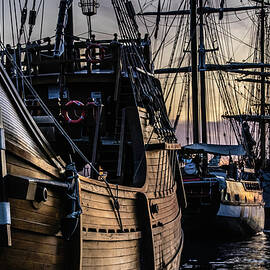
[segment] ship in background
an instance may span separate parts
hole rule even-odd
[[[114,34],[110,40],[98,40],[92,33],[91,16],[96,15],[99,2],[92,0],[80,0],[79,4],[83,15],[87,17],[89,38],[83,39],[73,32],[73,9],[76,1],[66,0],[56,1],[59,11],[55,36],[32,40],[31,36],[39,18],[41,27],[52,18],[46,17],[45,1],[26,1],[7,6],[4,1],[1,10],[4,14],[9,7],[11,24],[3,21],[1,29],[12,33],[13,45],[1,44],[1,67],[0,107],[2,116],[1,137],[1,168],[0,255],[1,269],[154,269],[178,269],[183,245],[183,234],[181,226],[181,210],[185,205],[185,195],[182,183],[177,152],[180,148],[168,117],[159,80],[153,74],[149,36],[141,37],[135,17],[135,12],[131,1],[112,0],[120,35]],[[2,31],[1,38],[6,34]]]
[[[201,1],[182,1],[178,3],[170,1],[167,5],[160,1],[156,1],[156,11],[151,11],[146,4],[141,14],[148,18],[155,18],[155,36],[160,35],[161,44],[157,48],[155,58],[160,67],[154,71],[164,80],[164,93],[165,99],[169,105],[169,114],[174,123],[175,130],[179,121],[185,117],[188,126],[186,130],[187,146],[183,147],[180,154],[183,167],[183,177],[188,205],[187,209],[184,213],[184,227],[194,233],[202,234],[207,228],[211,233],[216,232],[220,236],[244,237],[262,231],[264,227],[264,203],[262,197],[262,184],[264,188],[264,195],[268,193],[266,179],[267,164],[268,154],[266,150],[267,132],[269,119],[267,114],[269,91],[267,80],[269,64],[267,51],[268,41],[267,37],[269,21],[266,15],[269,7],[269,1]],[[234,34],[236,24],[246,23],[250,20],[250,27],[243,34],[243,39],[239,38],[242,33]],[[226,157],[227,163],[223,165],[217,161],[222,157]],[[171,54],[166,56],[164,62],[165,50],[168,46],[171,50]],[[189,144],[191,129],[193,138],[193,144]],[[226,119],[225,124],[221,124],[221,115]],[[267,208],[269,200],[264,197]],[[208,124],[208,119],[212,119],[212,123]],[[240,63],[241,57],[246,59]],[[237,144],[232,143],[234,137]],[[184,130],[178,133],[183,135]],[[251,37],[247,41],[246,36]]]

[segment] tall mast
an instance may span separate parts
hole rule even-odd
[[[60,57],[64,51],[62,47],[65,39],[65,36],[63,39],[63,31],[67,31],[65,29],[65,22],[67,18],[68,20],[67,16],[70,15],[71,17],[71,22],[72,20],[72,8],[70,11],[69,8],[71,7],[73,0],[61,0],[60,3],[58,16],[58,20],[57,24],[55,40],[54,51],[54,56],[56,57]],[[70,29],[69,28],[69,32],[74,30]]]
[[[193,123],[193,143],[199,143],[199,127],[198,106],[198,92],[197,65],[197,32],[196,27],[197,1],[195,0],[190,0],[190,12],[191,16],[190,21],[190,25],[191,47],[191,56],[192,68],[191,66],[192,74],[192,103]]]
[[[201,114],[202,136],[202,142],[207,143],[206,107],[206,96],[205,73],[207,71],[212,71],[219,70],[240,72],[240,70],[245,69],[260,68],[263,73],[261,84],[261,96],[262,100],[261,105],[261,114],[265,116],[265,76],[268,75],[264,72],[266,67],[270,67],[270,65],[264,63],[264,43],[265,13],[264,9],[265,5],[270,5],[269,3],[265,3],[265,0],[252,0],[255,2],[261,2],[263,6],[255,5],[257,6],[240,7],[224,8],[223,6],[219,8],[203,7],[203,1],[199,0],[199,8],[200,36],[199,57],[201,101]],[[205,64],[205,56],[204,35],[203,28],[204,20],[203,16],[204,14],[233,12],[251,10],[255,10],[257,9],[261,9],[261,63],[232,63],[224,65],[209,64]],[[193,143],[199,143],[199,129],[198,96],[198,81],[197,77],[198,73],[197,58],[197,38],[196,27],[197,5],[197,0],[190,0],[190,10],[180,10],[161,12],[145,12],[138,15],[157,15],[161,16],[165,15],[167,16],[186,15],[190,14],[191,59],[192,64],[191,67],[169,68],[155,70],[155,74],[165,74],[171,73],[192,72],[192,100],[193,122]],[[263,160],[265,157],[265,123],[261,122],[260,126],[261,132],[261,153]]]
[[[203,1],[201,0],[199,2],[200,14],[199,19],[200,17],[200,35],[199,56],[199,60],[200,76],[201,96],[201,115],[202,135],[202,143],[207,143],[207,131],[206,112],[206,96],[205,75],[205,54],[204,37],[203,22],[204,24],[203,18],[203,14],[202,10],[203,6]]]
[[[261,69],[261,74],[262,72],[261,79],[261,114],[262,118],[260,122],[261,138],[261,152],[262,166],[266,165],[265,164],[265,153],[266,155],[265,144],[266,140],[265,139],[265,122],[263,118],[265,115],[265,76],[263,75],[265,70],[264,66],[262,66]],[[264,59],[265,45],[264,47],[265,39],[265,18],[264,1],[262,1],[261,10],[261,32],[260,49],[261,53],[260,57],[261,59],[261,63],[264,64]]]
[[[73,34],[74,36],[73,29],[73,4],[72,1],[68,9],[67,10],[67,24],[64,30],[64,34],[65,34],[64,38],[65,42],[65,53],[66,59],[73,59],[73,47],[74,39]],[[73,65],[72,62],[68,64],[67,69],[68,72],[71,72],[72,70]]]

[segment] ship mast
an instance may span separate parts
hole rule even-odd
[[[190,10],[191,16],[190,21],[190,25],[191,47],[191,59],[192,65],[191,69],[192,75],[192,104],[193,124],[193,143],[199,143],[199,126],[198,105],[198,94],[197,63],[197,25],[196,21],[197,9],[197,1],[191,0],[190,1]]]
[[[199,13],[200,30],[200,36],[199,57],[199,65],[200,75],[201,95],[201,108],[202,136],[202,143],[207,143],[207,130],[206,109],[206,95],[205,74],[205,51],[204,38],[204,34],[203,23],[204,23],[202,10],[203,6],[203,1],[201,0],[199,1],[200,15]]]
[[[265,115],[265,77],[264,73],[265,69],[263,65],[261,68],[261,116],[262,118],[260,122],[261,140],[260,138],[261,148],[261,155],[262,165],[264,168],[265,162],[266,149],[265,144],[266,143],[265,136],[265,121],[263,118]],[[265,18],[264,1],[262,1],[261,8],[261,30],[260,49],[260,53],[261,63],[264,64],[264,60],[265,46],[264,47],[265,39]]]
[[[63,49],[64,41],[65,37],[63,37],[63,31],[66,31],[65,23],[66,19],[72,23],[72,18],[69,18],[68,17],[69,14],[72,17],[72,9],[70,9],[71,6],[73,2],[73,0],[61,0],[59,9],[57,26],[56,31],[55,43],[54,50],[54,56],[56,57],[60,57],[64,51]],[[68,32],[72,31],[72,30],[69,26]]]
[[[67,24],[64,30],[64,35],[65,45],[64,43],[65,50],[65,58],[66,60],[71,59],[73,59],[74,55],[73,57],[74,36],[73,16],[73,4],[72,2],[67,10]],[[65,69],[66,72],[72,72],[73,70],[73,63],[71,62],[69,63],[67,63]]]
[[[197,1],[190,0],[190,13],[191,17],[190,20],[191,46],[191,50],[192,68],[191,66],[192,74],[192,98],[193,120],[193,143],[200,143],[199,134],[199,129],[200,131],[199,122],[198,97],[198,76],[197,72],[198,68],[197,59],[198,54],[197,49],[197,25],[196,21],[197,17]],[[206,96],[205,73],[205,68],[204,70],[205,62],[205,47],[204,43],[203,14],[202,10],[203,6],[203,1],[199,0],[199,24],[200,28],[199,43],[199,68],[200,78],[201,110],[201,139],[202,143],[207,143],[207,131],[206,108]]]
[[[264,0],[252,0],[255,2],[261,3],[261,5],[242,7],[223,8],[223,6],[219,8],[203,7],[203,0],[199,0],[199,7],[197,10],[197,1],[190,0],[190,10],[180,10],[161,12],[145,12],[138,15],[155,15],[164,16],[189,15],[191,16],[190,23],[191,47],[191,59],[192,65],[187,67],[173,68],[168,68],[155,70],[155,74],[179,73],[184,72],[192,72],[192,98],[193,120],[193,143],[199,143],[199,123],[198,100],[198,83],[197,79],[198,71],[197,58],[198,54],[197,47],[197,39],[196,24],[197,12],[199,15],[199,27],[200,31],[199,58],[200,87],[201,99],[201,116],[202,142],[207,143],[206,107],[206,99],[205,72],[219,70],[243,73],[255,74],[255,72],[247,71],[243,71],[243,69],[247,69],[260,68],[260,72],[256,72],[261,76],[261,106],[260,110],[261,116],[260,126],[261,134],[261,157],[264,164],[265,157],[265,121],[263,120],[265,116],[265,78],[268,74],[265,70],[265,68],[270,68],[270,65],[264,63],[264,56],[265,50],[264,45],[265,41],[264,37],[265,33],[265,6],[270,4]],[[261,29],[260,52],[260,63],[232,63],[223,65],[209,64],[205,64],[205,52],[211,50],[206,50],[204,44],[204,32],[203,28],[204,24],[203,14],[220,13],[220,20],[223,16],[223,13],[253,10],[257,9],[261,10]]]

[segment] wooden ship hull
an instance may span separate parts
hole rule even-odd
[[[23,104],[7,75],[1,66],[0,102],[2,131],[1,136],[1,189],[1,205],[9,203],[10,207],[10,211],[1,207],[1,228],[0,255],[1,269],[68,269],[68,264],[76,262],[75,258],[69,261],[69,243],[65,243],[64,238],[58,235],[60,228],[60,221],[63,214],[63,204],[62,194],[50,185],[46,189],[44,185],[38,183],[33,179],[41,179],[45,181],[58,181],[62,178],[60,174],[61,164],[57,163],[56,157],[51,153],[46,141],[33,121],[30,115]]]
[[[227,238],[240,239],[263,231],[264,223],[264,204],[262,196],[262,191],[258,182],[250,181],[236,181],[233,179],[226,179],[226,187],[220,188],[218,181],[213,178],[209,179],[204,179],[201,181],[195,181],[192,183],[188,180],[184,181],[187,198],[188,206],[184,213],[184,228],[187,228],[187,233],[196,232],[199,234],[203,231],[207,231],[211,234],[223,238]]]
[[[59,82],[61,59],[49,57],[43,60],[44,55],[51,52],[51,44],[40,46],[34,65],[31,87],[26,83],[28,90],[34,87],[64,127],[67,133],[60,129],[56,131],[56,125],[52,115],[41,115],[41,99],[31,96],[25,101],[31,114],[27,110],[18,94],[23,89],[15,89],[2,67],[0,72],[7,82],[1,84],[1,92],[0,106],[3,117],[6,149],[1,149],[1,165],[8,168],[1,176],[1,200],[10,205],[10,219],[5,218],[8,209],[0,213],[1,226],[0,251],[1,269],[15,270],[20,269],[30,270],[43,269],[154,269],[179,269],[183,243],[183,234],[181,226],[181,209],[185,204],[185,196],[177,160],[177,152],[180,148],[169,124],[159,82],[145,70],[138,72],[136,66],[132,67],[137,74],[131,80],[122,69],[120,55],[124,55],[121,44],[116,40],[101,45],[95,43],[94,48],[106,47],[105,56],[109,55],[107,63],[91,63],[85,58],[87,43],[79,42],[73,45],[73,49],[82,54],[79,58],[74,59],[73,71],[66,72],[64,81],[69,92],[69,100],[77,104],[88,104],[89,96],[98,89],[101,104],[98,108],[99,119],[93,119],[90,107],[84,106],[85,112],[74,125],[68,117],[67,99],[63,98],[61,106],[57,98],[50,98],[55,89],[59,89]],[[148,102],[146,106],[140,99],[143,95],[139,89],[136,98],[133,87],[142,88],[139,78],[153,88],[155,104]],[[82,170],[80,174],[66,165],[69,161],[67,157],[78,146],[92,162],[87,162],[74,154],[74,163]],[[6,70],[12,77],[12,63],[7,53]],[[86,164],[91,164],[92,171],[88,174],[84,173]],[[87,64],[81,67],[81,61]],[[63,114],[59,118],[59,110]],[[28,50],[22,50],[23,55]]]
[[[181,226],[181,212],[180,203],[184,198],[180,199],[179,194],[183,194],[182,183],[174,181],[173,169],[167,162],[179,147],[179,144],[158,144],[158,137],[155,133],[150,140],[149,148],[155,148],[146,152],[146,179],[144,185],[140,188],[110,184],[111,193],[116,197],[111,196],[105,183],[92,179],[80,177],[81,183],[82,225],[82,269],[140,269],[144,267],[148,269],[159,269],[163,268],[176,269],[180,268],[180,259],[183,246],[183,232]],[[146,109],[138,108],[137,112],[139,117],[144,141],[149,142],[150,127],[146,124],[148,120]],[[115,199],[119,205],[119,212],[113,207]]]
[[[41,179],[51,181],[62,181],[58,169],[51,161],[40,149],[32,138],[15,111],[5,92],[5,87],[13,87],[9,84],[1,87],[1,109],[4,127],[6,149],[2,156],[1,165],[7,168],[6,172],[9,176],[6,181],[12,181],[12,187],[7,183],[8,189],[7,196],[11,210],[11,238],[8,247],[0,248],[1,269],[97,269],[141,269],[142,265],[146,265],[148,269],[159,269],[164,266],[176,269],[180,263],[180,257],[183,244],[183,236],[181,226],[181,212],[176,194],[177,184],[172,177],[168,166],[164,161],[173,150],[155,150],[147,152],[147,179],[145,184],[142,188],[138,188],[110,185],[111,190],[120,205],[118,216],[113,205],[113,201],[106,185],[100,181],[80,176],[80,198],[83,213],[76,233],[71,241],[64,240],[60,231],[61,219],[63,215],[63,193],[46,183],[47,195],[46,201],[38,202],[36,198],[35,187],[31,187],[31,179]],[[12,176],[26,177],[29,181],[20,183],[15,181]],[[25,189],[18,193],[17,186],[23,185]],[[162,171],[157,170],[160,166],[164,167]],[[19,133],[17,127],[22,127]],[[158,189],[156,179],[159,181]],[[23,135],[21,130],[26,131]],[[6,75],[3,69],[2,74]],[[18,125],[13,125],[14,121]]]
[[[176,192],[177,186],[170,169],[169,164],[165,162],[169,157],[169,152],[174,152],[174,149],[168,149],[148,151],[146,155],[147,169],[146,184],[141,188],[136,188],[114,185],[110,185],[111,191],[119,203],[119,216],[113,206],[113,201],[106,185],[100,181],[80,176],[80,197],[83,213],[76,233],[71,241],[64,240],[60,231],[64,200],[63,193],[46,182],[47,194],[43,201],[38,202],[36,198],[36,183],[31,184],[31,179],[39,179],[51,181],[62,181],[59,172],[61,168],[60,163],[58,169],[52,161],[54,156],[48,156],[48,149],[43,150],[36,142],[37,138],[27,129],[38,130],[31,119],[26,119],[25,115],[30,117],[17,95],[13,96],[16,92],[3,69],[1,73],[6,82],[1,84],[0,92],[1,98],[1,109],[4,128],[6,149],[1,150],[2,155],[1,162],[3,174],[7,174],[11,177],[6,179],[8,189],[6,201],[10,202],[11,222],[11,231],[8,246],[0,248],[1,269],[92,269],[140,269],[144,264],[149,269],[158,269],[165,265],[175,270],[179,265],[183,241],[181,225],[181,213]],[[11,176],[26,177],[27,181],[16,182]],[[145,111],[142,110],[143,120],[147,120]],[[18,189],[21,185],[25,187],[19,193]],[[24,110],[24,115],[19,114],[19,110]],[[10,97],[5,93],[9,91]]]
[[[107,191],[105,186],[93,180],[85,179],[81,179],[82,201],[82,208],[84,213],[82,217],[82,265],[83,269],[141,269],[142,263],[151,269],[160,269],[163,264],[176,270],[180,263],[180,256],[183,245],[183,237],[181,227],[181,216],[180,211],[175,211],[178,207],[177,200],[174,192],[165,198],[155,199],[148,198],[146,193],[142,190],[118,188],[112,186],[112,193],[118,193],[118,201],[121,206],[120,217],[123,228],[123,232],[120,228],[119,221],[113,208],[111,199]],[[156,217],[152,217],[149,205],[154,204],[160,205],[159,212]]]

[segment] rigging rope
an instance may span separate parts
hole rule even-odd
[[[2,41],[4,44],[5,40],[5,25],[4,20],[5,22],[5,15],[4,17],[5,11],[5,0],[2,0]]]
[[[2,50],[5,50],[6,54],[6,56],[11,62],[16,70],[17,73],[24,82],[24,83],[28,88],[32,95],[38,100],[41,107],[46,114],[48,116],[49,116],[52,121],[61,134],[67,141],[75,152],[84,160],[86,164],[89,164],[94,171],[106,185],[108,191],[110,196],[113,200],[114,205],[117,212],[121,230],[123,229],[122,227],[122,223],[119,208],[119,204],[117,200],[113,194],[110,186],[108,182],[98,171],[95,167],[92,162],[90,162],[87,158],[73,141],[66,132],[60,124],[55,118],[50,111],[33,87],[31,83],[29,82],[25,76],[22,71],[13,60],[12,56],[5,48],[2,42],[1,43]]]
[[[13,43],[13,47],[15,47],[15,42],[14,31],[13,20],[13,16],[11,4],[11,0],[9,0],[9,5],[10,15],[11,29],[12,39]]]
[[[44,18],[45,4],[45,0],[42,0],[42,15],[41,20],[40,35],[40,39],[42,39],[43,28]]]
[[[124,63],[126,63],[125,68],[129,73],[135,74],[136,79],[134,87],[135,92],[134,94],[138,102],[142,103],[149,113],[150,115],[150,123],[154,126],[156,131],[163,139],[168,138],[175,140],[176,139],[172,131],[172,129],[166,110],[165,104],[162,100],[162,94],[161,90],[154,81],[153,77],[148,75],[149,73],[144,64],[144,59],[139,51],[141,50],[138,42],[139,32],[127,14],[126,6],[122,0],[112,0],[112,2],[115,12],[121,36],[127,42],[124,42],[125,46],[123,48],[125,60]],[[137,71],[137,68],[143,69],[143,73]]]
[[[143,20],[145,28],[146,28],[146,32],[149,33],[149,31],[146,21],[145,17],[143,15]],[[140,10],[141,13],[143,13],[143,10],[140,0],[137,0]]]
[[[19,0],[20,7],[21,11],[21,24],[19,33],[20,33],[18,40],[18,43],[20,43],[21,37],[23,33],[25,33],[24,29],[26,20],[27,18],[27,6],[28,0],[25,0],[25,3],[23,8],[22,9],[21,0]]]
[[[19,44],[19,34],[18,23],[17,12],[16,7],[15,0],[13,0],[14,12],[15,16],[16,28],[17,41]]]
[[[36,16],[37,14],[35,9],[36,5],[36,0],[33,0],[32,9],[30,10],[29,17],[29,22],[28,20],[29,28],[28,37],[28,41],[29,43],[33,30],[34,26],[36,22]]]

